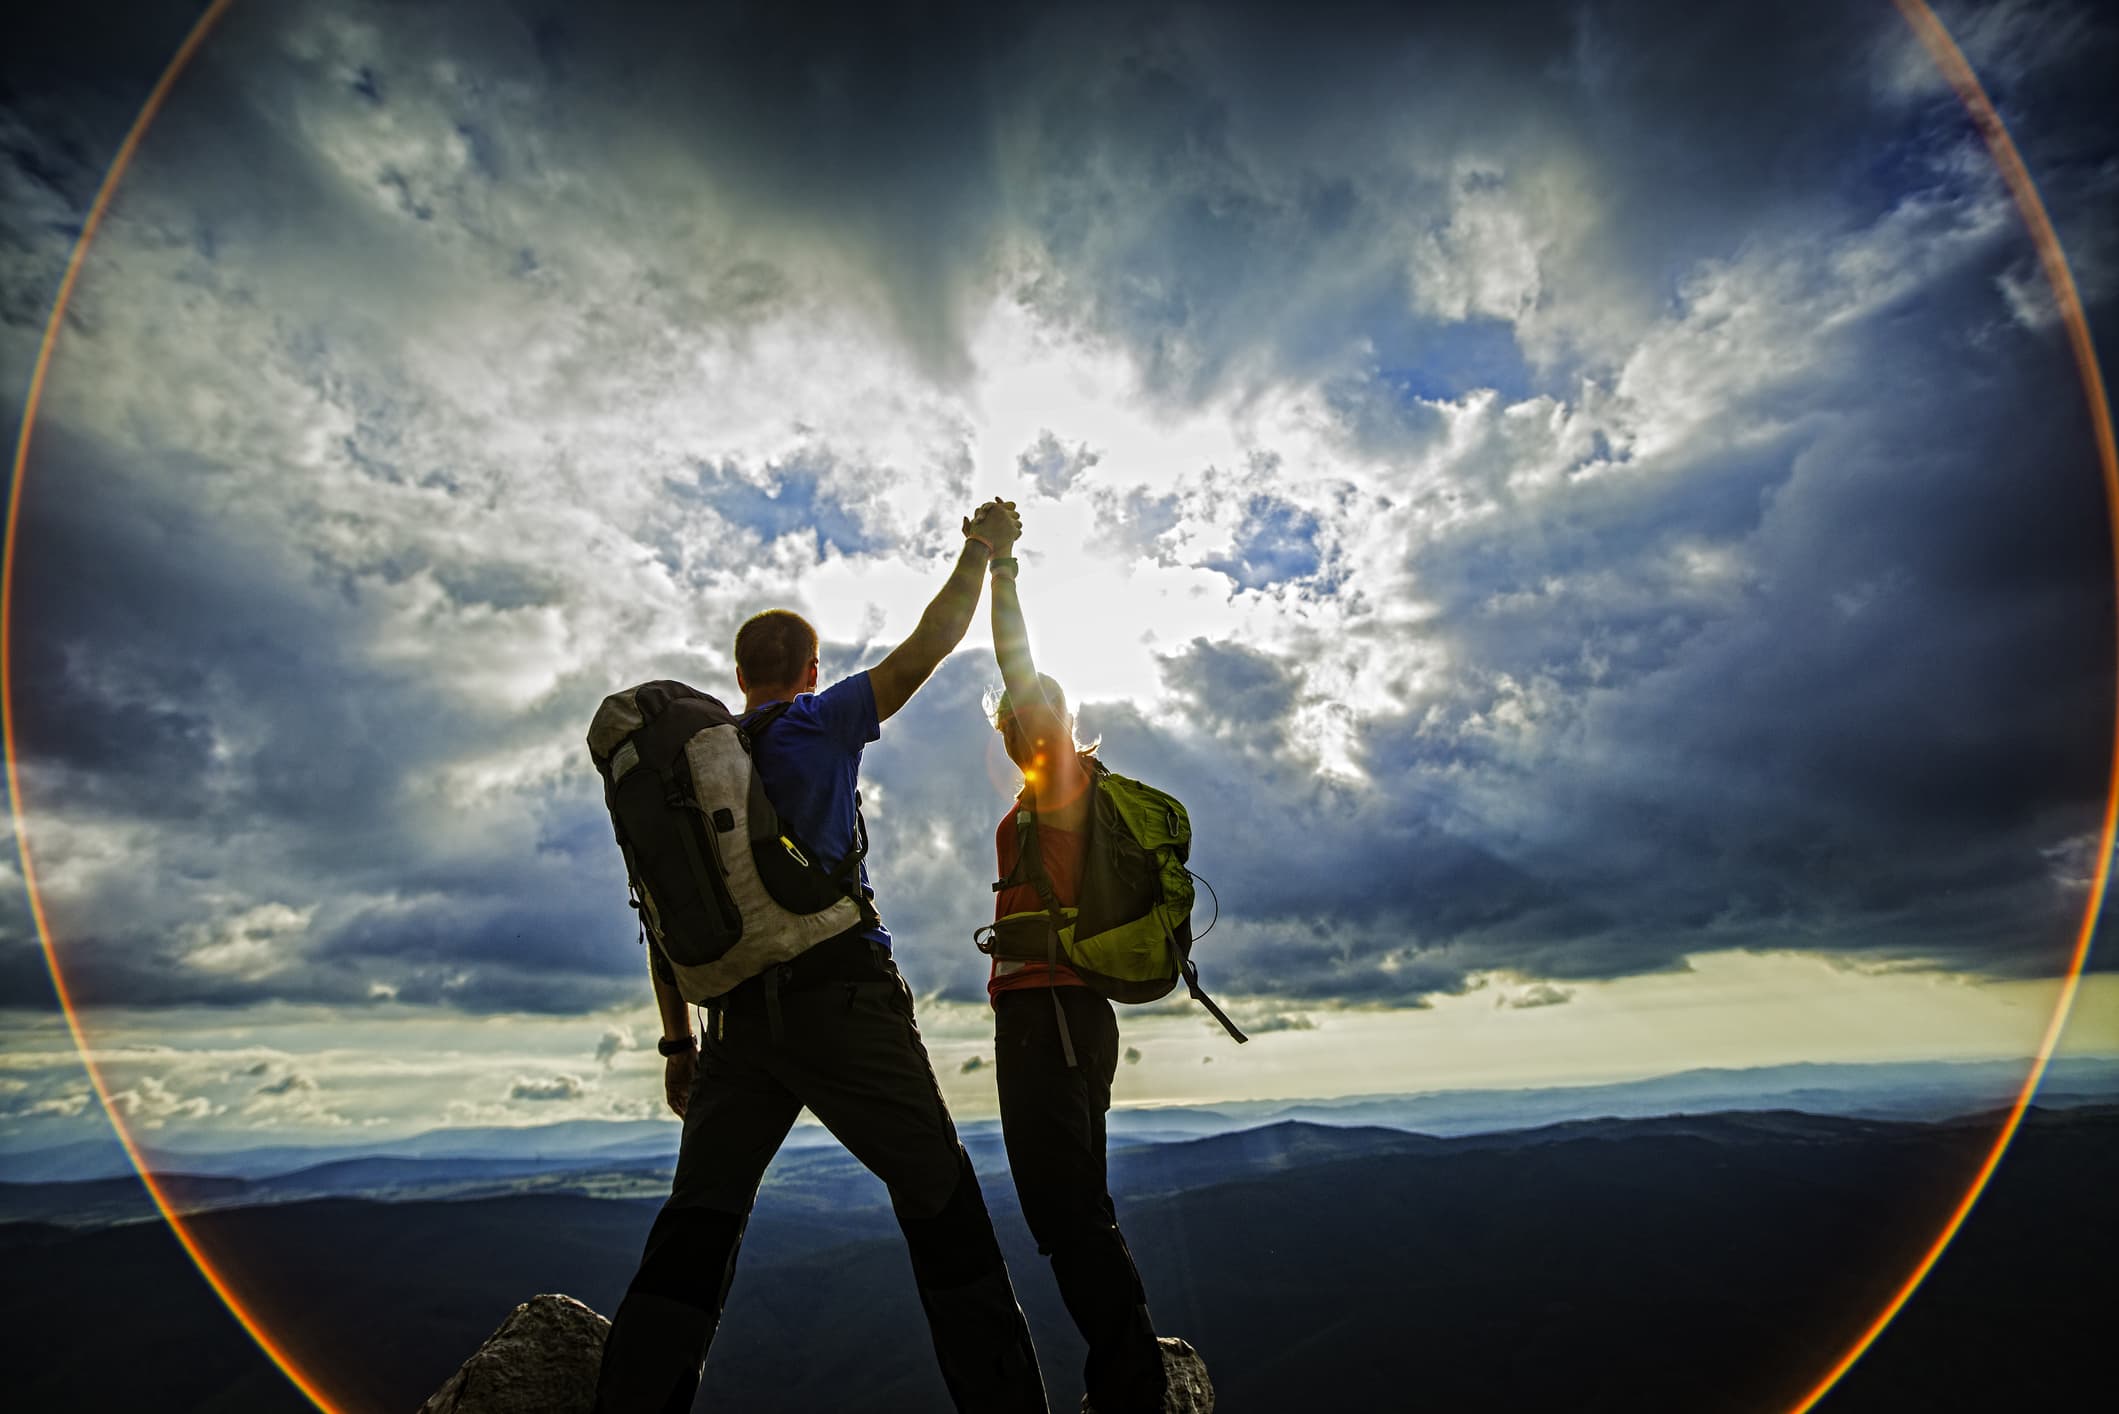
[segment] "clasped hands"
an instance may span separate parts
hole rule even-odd
[[[994,558],[1008,557],[1021,533],[1021,521],[1013,502],[996,498],[979,506],[972,515],[963,519],[963,532],[967,539],[976,539],[988,545]]]

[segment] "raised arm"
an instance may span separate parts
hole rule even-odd
[[[869,673],[878,721],[888,719],[904,704],[961,641],[976,610],[985,567],[990,557],[1007,554],[1020,530],[1014,510],[997,501],[981,506],[975,516],[964,521],[966,544],[946,583],[924,611],[914,632]]]
[[[1011,713],[1037,753],[1025,775],[1037,792],[1042,808],[1074,799],[1081,785],[1082,772],[1068,724],[1046,696],[1032,654],[1016,581],[1017,569],[1002,566],[993,572],[991,607],[993,639]]]
[[[996,656],[1010,704],[1018,715],[1038,710],[1049,711],[1034,663],[1017,587],[1015,571],[1003,568],[994,570],[991,603],[992,631]]]

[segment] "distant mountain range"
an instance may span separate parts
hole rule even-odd
[[[1507,1090],[1467,1090],[1309,1100],[1246,1101],[1187,1107],[1146,1107],[1114,1110],[1108,1126],[1114,1141],[1162,1142],[1220,1134],[1286,1119],[1319,1125],[1383,1127],[1441,1136],[1496,1132],[1571,1119],[1775,1109],[1887,1119],[1935,1119],[1999,1107],[2011,1101],[2028,1070],[2028,1061],[1788,1065],[1747,1069],[1701,1069],[1631,1082]],[[677,1139],[674,1121],[576,1121],[536,1126],[440,1129],[398,1138],[327,1144],[256,1145],[255,1135],[234,1131],[153,1142],[144,1153],[156,1172],[259,1180],[355,1159],[506,1161],[557,1171],[672,1160]],[[131,1165],[113,1137],[42,1147],[0,1140],[0,1182],[16,1184],[103,1179],[131,1174]],[[2041,1107],[2055,1108],[2119,1098],[2119,1058],[2067,1058],[2050,1065],[2039,1095]],[[836,1144],[821,1128],[805,1122],[790,1135],[791,1147]],[[967,1141],[997,1133],[994,1120],[964,1123]]]
[[[1111,1154],[1111,1180],[1161,1328],[1201,1348],[1227,1410],[1581,1411],[1585,1414],[1780,1414],[1885,1299],[1926,1245],[1990,1145],[1998,1113],[1922,1122],[1767,1110],[1567,1121],[1453,1137],[1287,1119],[1182,1141],[1128,1143]],[[417,1156],[335,1161],[273,1178],[186,1178],[196,1201],[259,1200],[198,1215],[193,1230],[227,1276],[350,1412],[414,1409],[519,1300],[556,1289],[612,1311],[655,1211],[656,1166],[550,1169],[544,1160]],[[2033,1111],[1984,1200],[1923,1290],[1820,1414],[2086,1409],[2104,1387],[2110,1272],[2119,1269],[2119,1226],[2110,1222],[2110,1181],[2119,1168],[2119,1103]],[[783,1152],[754,1214],[701,1404],[762,1414],[912,1414],[946,1407],[883,1189],[834,1145]],[[70,1225],[0,1224],[0,1327],[10,1332],[10,1407],[84,1414],[148,1407],[171,1414],[295,1414],[309,1407],[228,1319],[159,1222],[97,1224],[74,1212]],[[1082,1349],[1022,1225],[998,1146],[974,1135],[973,1151],[1060,1412],[1076,1406]],[[484,1187],[478,1199],[404,1199],[429,1181]],[[395,1198],[300,1197],[302,1187]]]

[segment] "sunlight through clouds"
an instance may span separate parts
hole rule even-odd
[[[238,8],[143,149],[87,265],[55,362],[25,491],[18,659],[25,810],[70,981],[92,1007],[177,1010],[309,1007],[351,1029],[500,1018],[573,1027],[565,1052],[476,1061],[459,1122],[521,1122],[521,1106],[604,1115],[651,1069],[633,919],[580,734],[605,691],[660,675],[730,694],[735,627],[773,605],[813,618],[828,676],[870,667],[909,633],[957,553],[962,515],[992,495],[1022,510],[1022,593],[1037,650],[1111,760],[1187,800],[1224,916],[1200,957],[1214,985],[1279,1025],[1268,1045],[1334,1048],[1340,1011],[1394,1010],[1404,1025],[1584,1026],[1605,986],[1658,986],[1698,957],[1804,954],[1999,984],[2049,976],[2085,894],[2109,703],[2109,567],[2081,415],[2014,216],[1981,148],[1888,13],[1801,5],[1737,34],[1681,7],[1409,15],[1001,8],[983,30],[877,15],[860,34],[543,10],[495,2],[417,10],[317,3]],[[996,681],[984,618],[866,760],[882,905],[922,996],[976,1020],[985,964],[965,943],[989,895],[993,827],[1012,786],[978,702]],[[2031,118],[2093,135],[2032,151],[2097,313],[2111,300],[2109,124],[2069,110],[2079,62],[2018,5],[1968,24],[1974,56],[2010,75]],[[27,368],[32,305],[54,280],[107,135],[34,124],[5,110],[7,365]],[[127,1104],[162,1121],[375,1122],[308,1056],[246,1092],[129,1076]],[[49,999],[26,926],[0,939],[0,1005],[29,1017]],[[1179,1083],[1151,1045],[1134,1081]]]

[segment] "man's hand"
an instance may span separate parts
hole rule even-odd
[[[978,538],[991,546],[995,558],[1008,556],[1021,533],[1021,522],[1014,503],[996,498],[978,507],[974,514],[963,521],[963,531],[967,538]]]
[[[685,1115],[688,1101],[696,1074],[697,1052],[687,1050],[667,1058],[665,1070],[665,1095],[670,1108],[680,1119]]]

